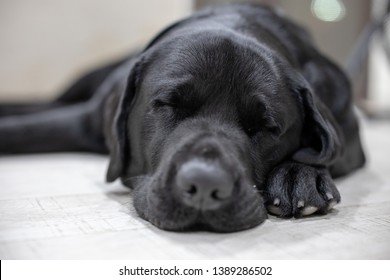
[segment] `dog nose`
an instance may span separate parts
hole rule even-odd
[[[227,201],[231,198],[234,186],[233,178],[226,170],[216,163],[209,163],[199,160],[191,160],[181,166],[176,176],[176,192],[184,204],[199,210],[216,210]]]

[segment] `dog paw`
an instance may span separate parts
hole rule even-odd
[[[337,204],[340,202],[340,195],[327,169],[323,168],[309,166],[297,163],[288,163],[277,167],[271,172],[267,182],[266,189],[264,193],[265,201],[268,211],[272,214],[283,217],[300,217],[310,215],[316,213],[325,214]]]

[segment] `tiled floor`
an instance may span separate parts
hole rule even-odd
[[[366,168],[348,177],[337,182],[342,198],[342,203],[330,215],[296,220],[284,220],[272,217],[262,225],[254,229],[232,234],[220,234],[204,232],[192,233],[174,233],[159,230],[137,217],[132,205],[130,193],[118,183],[108,185],[104,183],[104,178],[107,159],[101,156],[78,154],[63,154],[5,157],[0,158],[0,259],[150,259],[196,259],[211,258],[228,259],[232,258],[295,259],[390,259],[390,123],[363,123],[364,142],[368,152],[369,162]]]

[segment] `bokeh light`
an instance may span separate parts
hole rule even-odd
[[[346,11],[344,3],[340,0],[312,0],[311,8],[312,14],[320,20],[328,22],[334,22],[342,20],[345,16],[346,15]]]

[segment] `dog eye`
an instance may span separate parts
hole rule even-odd
[[[250,137],[252,137],[256,135],[257,133],[262,132],[269,133],[273,135],[278,136],[280,133],[280,127],[276,125],[271,125],[262,123],[260,124],[249,126],[244,126],[244,130],[246,134]]]
[[[152,103],[152,107],[154,108],[171,107],[177,107],[177,103],[176,105],[174,102],[162,100],[158,99],[159,100],[154,100]]]
[[[190,102],[186,102],[177,98],[171,98],[171,100],[158,99],[152,102],[152,107],[155,111],[156,113],[163,114],[172,118],[175,120],[182,120],[189,117],[193,115],[197,112],[198,107],[197,107],[195,102],[192,103],[194,104],[187,104]]]
[[[281,128],[278,126],[269,126],[268,128],[267,126],[267,130],[272,134],[276,136],[280,135],[281,133]]]
[[[161,108],[165,107],[174,108],[180,108],[184,107],[185,103],[179,92],[175,91],[171,91],[168,93],[160,94],[160,96],[153,100],[152,103],[152,107],[155,108]]]

